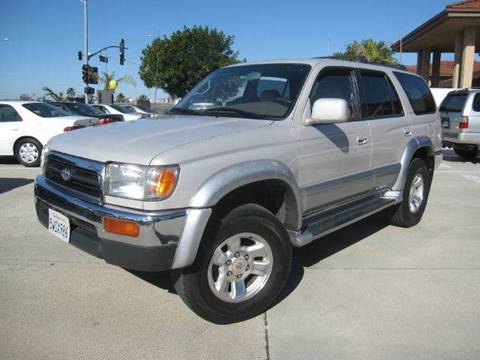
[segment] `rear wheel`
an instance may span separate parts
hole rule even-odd
[[[19,141],[16,145],[14,150],[15,156],[19,162],[23,165],[27,167],[37,167],[40,165],[41,157],[42,146],[36,139],[30,138],[26,138]]]
[[[426,206],[430,188],[431,180],[431,176],[426,163],[423,159],[416,158],[410,163],[409,170],[403,193],[403,198],[401,203],[390,210],[391,224],[402,227],[411,227],[419,223],[423,215]]]
[[[474,146],[474,147],[467,149],[463,148],[459,148],[455,147],[454,148],[455,153],[460,156],[467,159],[475,159],[478,153],[478,147]]]
[[[263,312],[276,300],[290,273],[292,258],[292,249],[285,229],[275,216],[264,208],[254,204],[248,204],[235,209],[222,220],[216,230],[206,232],[195,264],[192,269],[183,269],[173,273],[176,291],[193,311],[208,321],[221,324],[237,322],[253,317]]]

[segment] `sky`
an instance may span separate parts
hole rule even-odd
[[[121,84],[117,90],[134,99],[143,93],[152,98],[155,90],[146,88],[138,75],[142,49],[157,36],[168,35],[184,26],[205,25],[217,28],[235,37],[233,48],[239,51],[240,57],[249,60],[327,56],[329,47],[331,53],[344,50],[347,43],[368,38],[393,42],[444,9],[452,0],[404,0],[400,1],[370,0],[343,0],[335,1],[313,0],[246,0],[242,1],[216,0],[179,0],[171,1],[149,0],[89,0],[89,52],[111,45],[117,45],[121,38],[125,38],[127,63],[123,66],[119,65],[117,49],[107,50],[106,55],[111,57],[108,64],[100,63],[97,57],[90,62],[101,71],[115,71],[117,76],[130,75],[136,79],[136,87]],[[42,86],[48,86],[58,92],[65,92],[69,86],[81,93],[84,86],[81,79],[81,63],[77,57],[77,52],[83,49],[83,4],[78,0],[2,0],[2,8],[0,12],[0,98],[16,98],[23,94],[43,96]],[[404,64],[415,64],[417,57],[413,54],[404,54]]]

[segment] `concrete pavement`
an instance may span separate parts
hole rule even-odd
[[[297,251],[292,278],[280,302],[265,314],[243,323],[223,326],[212,325],[195,316],[170,289],[166,276],[137,274],[109,265],[57,240],[35,221],[32,197],[32,180],[39,170],[23,168],[12,161],[0,158],[0,359],[325,359],[478,359],[480,355],[480,310],[477,305],[480,298],[480,201],[480,163],[464,162],[447,150],[444,163],[436,174],[424,220],[416,227],[406,230],[389,226],[377,217],[372,217],[333,234]]]

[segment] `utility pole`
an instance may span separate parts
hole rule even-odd
[[[87,70],[89,65],[88,46],[88,0],[81,0],[84,6],[84,52],[85,64],[87,68]],[[84,94],[85,92],[85,103],[88,104],[88,98],[89,94],[87,93],[88,83],[88,76],[85,89]]]

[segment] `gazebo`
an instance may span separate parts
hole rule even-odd
[[[441,12],[403,37],[392,45],[393,50],[403,52],[417,52],[417,73],[424,77],[427,81],[430,80],[432,87],[438,86],[440,81],[440,73],[441,53],[446,52],[454,52],[454,62],[452,72],[452,88],[468,88],[472,86],[472,82],[474,67],[474,57],[476,49],[480,44],[480,35],[477,31],[480,27],[480,0],[467,0],[461,2],[450,4]],[[433,61],[431,61],[433,52]]]

